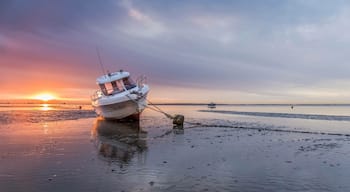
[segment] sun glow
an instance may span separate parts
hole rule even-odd
[[[40,109],[40,110],[45,111],[51,110],[51,106],[50,108],[49,104],[42,104],[41,108]]]
[[[53,94],[47,93],[42,93],[44,94],[40,94],[33,97],[34,99],[43,101],[47,102],[46,101],[57,99],[56,98]]]

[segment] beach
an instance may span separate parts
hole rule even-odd
[[[25,106],[1,106],[0,111],[0,182],[1,190],[10,192],[15,191],[350,191],[348,180],[350,176],[350,164],[349,160],[350,150],[350,106],[345,105],[295,106],[293,110],[287,105],[217,105],[216,109],[209,109],[204,105],[160,105],[162,109],[171,114],[181,114],[185,116],[184,129],[174,128],[171,120],[160,114],[146,109],[142,115],[139,123],[108,121],[98,118],[88,105],[81,108],[74,106],[64,108],[60,106]]]

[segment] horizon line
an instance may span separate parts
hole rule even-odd
[[[46,101],[30,99],[9,99],[11,100],[5,99],[0,99],[0,104],[91,104],[89,100],[52,100]],[[224,105],[274,105],[279,106],[277,105],[286,106],[292,106],[313,105],[350,105],[350,103],[215,103],[214,101],[214,104],[223,106]],[[151,105],[153,104],[156,105],[207,105],[211,102],[208,103],[204,102],[152,102],[148,104]]]

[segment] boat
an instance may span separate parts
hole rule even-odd
[[[208,108],[212,108],[210,109],[216,108],[216,104],[212,102],[208,104]]]
[[[91,98],[92,105],[97,115],[102,117],[106,119],[113,119],[120,120],[127,119],[138,120],[142,111],[146,108],[147,104],[147,95],[150,89],[148,85],[144,83],[146,80],[145,76],[141,76],[135,83],[130,76],[130,73],[126,71],[121,70],[113,73],[108,73],[97,78],[96,82],[99,86],[99,90],[95,91]]]

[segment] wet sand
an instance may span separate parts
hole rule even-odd
[[[8,191],[350,191],[348,180],[350,176],[350,137],[343,135],[337,135],[274,131],[273,129],[293,130],[306,129],[305,127],[293,127],[284,119],[284,128],[279,121],[273,122],[268,119],[245,119],[247,117],[198,112],[192,108],[188,110],[178,107],[174,109],[166,109],[171,112],[183,112],[187,120],[195,124],[185,124],[184,129],[173,129],[171,121],[160,115],[150,112],[146,112],[139,123],[122,123],[100,120],[93,117],[62,120],[31,122],[26,121],[5,123],[1,124],[0,147],[0,182],[1,190]],[[347,128],[348,122],[337,122],[332,125]],[[312,121],[315,128],[323,122]],[[314,126],[308,126],[314,131]],[[327,133],[328,129],[321,133]]]

